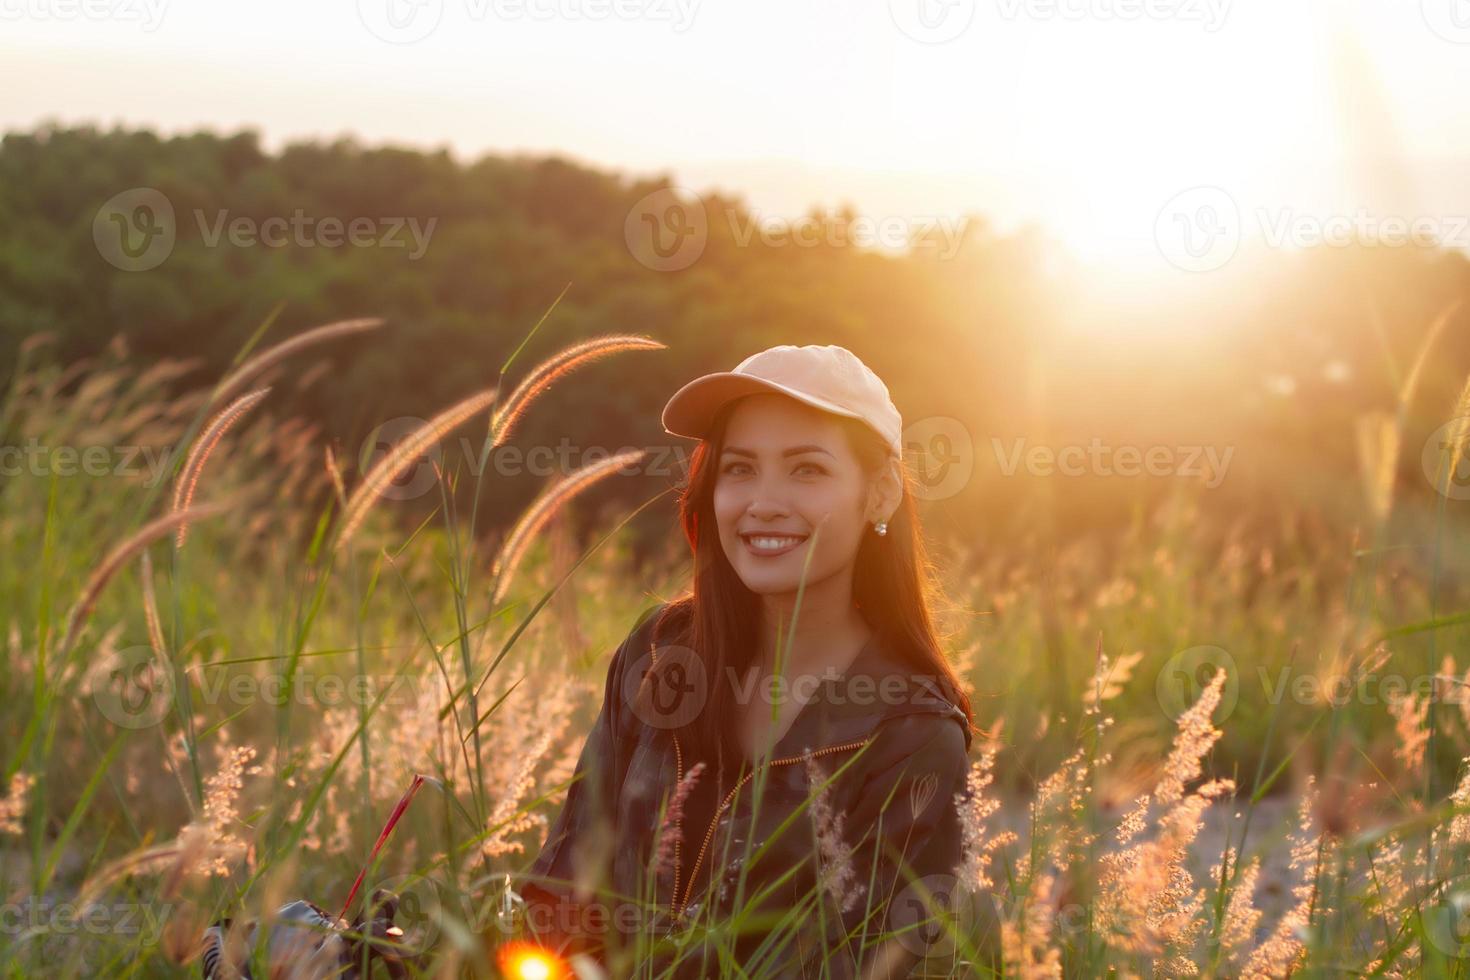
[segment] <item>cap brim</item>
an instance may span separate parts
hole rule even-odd
[[[705,439],[716,414],[726,404],[745,395],[770,392],[780,393],[816,408],[847,417],[862,420],[858,414],[827,401],[771,381],[733,372],[721,372],[700,377],[684,385],[672,396],[663,409],[661,420],[666,433],[692,438]]]

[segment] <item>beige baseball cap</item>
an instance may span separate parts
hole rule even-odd
[[[860,420],[877,432],[901,460],[901,417],[883,381],[852,352],[838,345],[778,345],[748,356],[731,371],[707,374],[687,383],[672,396],[662,411],[662,424],[668,434],[704,439],[719,408],[739,397],[762,392],[778,392],[825,411]]]

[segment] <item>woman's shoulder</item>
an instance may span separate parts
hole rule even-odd
[[[657,662],[660,648],[668,649],[682,635],[680,599],[651,602],[638,613],[630,629],[614,651],[607,668],[609,693],[626,700],[636,690],[642,675]],[[638,679],[630,679],[634,673]]]
[[[921,760],[928,765],[958,767],[967,765],[971,738],[966,720],[957,708],[953,711],[932,711],[914,712],[886,718],[876,725],[868,752],[870,769],[886,769],[909,760]]]
[[[644,644],[643,652],[647,652],[647,644],[651,642],[670,642],[682,632],[689,619],[689,602],[687,596],[668,600],[655,599],[647,603],[637,614],[624,643],[625,647],[640,642]]]

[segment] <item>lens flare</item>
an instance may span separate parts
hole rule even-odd
[[[572,973],[563,960],[539,945],[525,942],[512,942],[501,946],[496,955],[503,974],[510,980],[570,980]]]

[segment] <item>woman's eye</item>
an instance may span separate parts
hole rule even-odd
[[[808,462],[799,464],[796,471],[799,473],[806,471],[814,475],[821,475],[826,473],[824,468],[817,464]]]
[[[747,466],[743,462],[735,461],[724,464],[720,472],[724,474],[729,474],[739,468]]]

